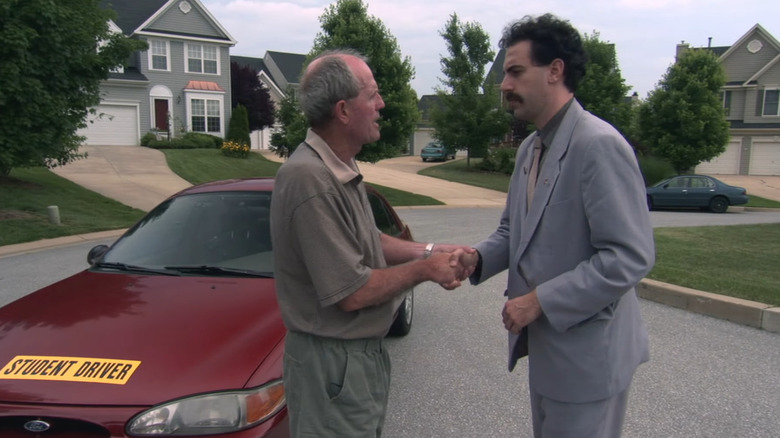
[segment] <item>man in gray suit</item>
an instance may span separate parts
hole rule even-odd
[[[640,315],[635,286],[650,270],[654,262],[654,244],[642,177],[633,150],[614,127],[584,110],[573,94],[585,71],[586,56],[579,33],[567,22],[549,14],[535,18],[529,16],[506,27],[499,45],[506,50],[501,88],[504,99],[517,118],[531,122],[539,129],[528,137],[519,148],[505,208],[496,232],[475,246],[478,253],[464,256],[464,263],[476,268],[470,279],[474,285],[508,269],[507,301],[502,312],[504,325],[509,332],[509,371],[514,368],[518,359],[528,355],[530,394],[535,437],[620,437],[626,407],[628,390],[637,366],[649,359],[648,336]]]

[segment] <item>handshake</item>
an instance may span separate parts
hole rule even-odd
[[[428,265],[429,272],[431,277],[430,280],[440,284],[445,289],[452,290],[460,286],[462,281],[467,279],[473,274],[479,260],[479,254],[474,248],[462,245],[438,244],[433,247],[433,254],[425,261]]]

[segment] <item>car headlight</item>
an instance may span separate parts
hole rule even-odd
[[[251,389],[204,394],[177,400],[156,406],[135,416],[128,424],[127,431],[129,435],[152,436],[186,436],[228,433],[247,428],[266,420],[279,411],[285,405],[284,386],[281,379],[260,387]]]

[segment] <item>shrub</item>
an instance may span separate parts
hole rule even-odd
[[[208,148],[219,149],[221,146],[223,141],[221,138],[211,135],[203,133],[195,132],[187,132],[182,138],[184,142],[192,144],[194,148]]]
[[[494,148],[488,151],[487,155],[478,166],[481,170],[488,172],[494,172],[499,173],[510,174],[514,171],[515,157],[517,152],[517,148]]]
[[[150,142],[154,140],[156,140],[156,136],[153,132],[149,132],[142,136],[140,140],[140,145],[143,146],[149,146]]]
[[[187,132],[182,136],[173,138],[170,141],[166,139],[157,140],[154,134],[146,134],[142,140],[142,145],[157,149],[200,149],[204,148],[217,149],[221,148],[223,139],[209,134],[194,132]]]
[[[220,149],[223,155],[230,157],[241,158],[248,158],[250,152],[250,148],[248,144],[244,143],[240,143],[228,140],[223,143]]]
[[[639,156],[638,161],[644,180],[646,186],[650,186],[666,178],[676,175],[676,172],[672,164],[662,158],[649,156]]]
[[[238,104],[233,110],[226,137],[226,140],[229,140],[239,144],[244,144],[248,145],[251,144],[248,117],[247,109],[242,105]]]

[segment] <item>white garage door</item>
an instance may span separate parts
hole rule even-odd
[[[88,126],[84,129],[79,131],[79,134],[85,136],[87,145],[139,145],[139,135],[138,112],[137,106],[129,105],[112,105],[104,104],[98,106],[96,109],[97,114],[93,115],[91,114],[87,116]]]
[[[754,141],[751,155],[749,175],[780,175],[780,142],[762,142]]]
[[[737,138],[733,138],[727,146],[725,151],[720,155],[714,158],[710,161],[701,163],[695,170],[695,173],[700,174],[723,174],[730,175],[739,174],[739,163],[740,157],[741,139]]]

